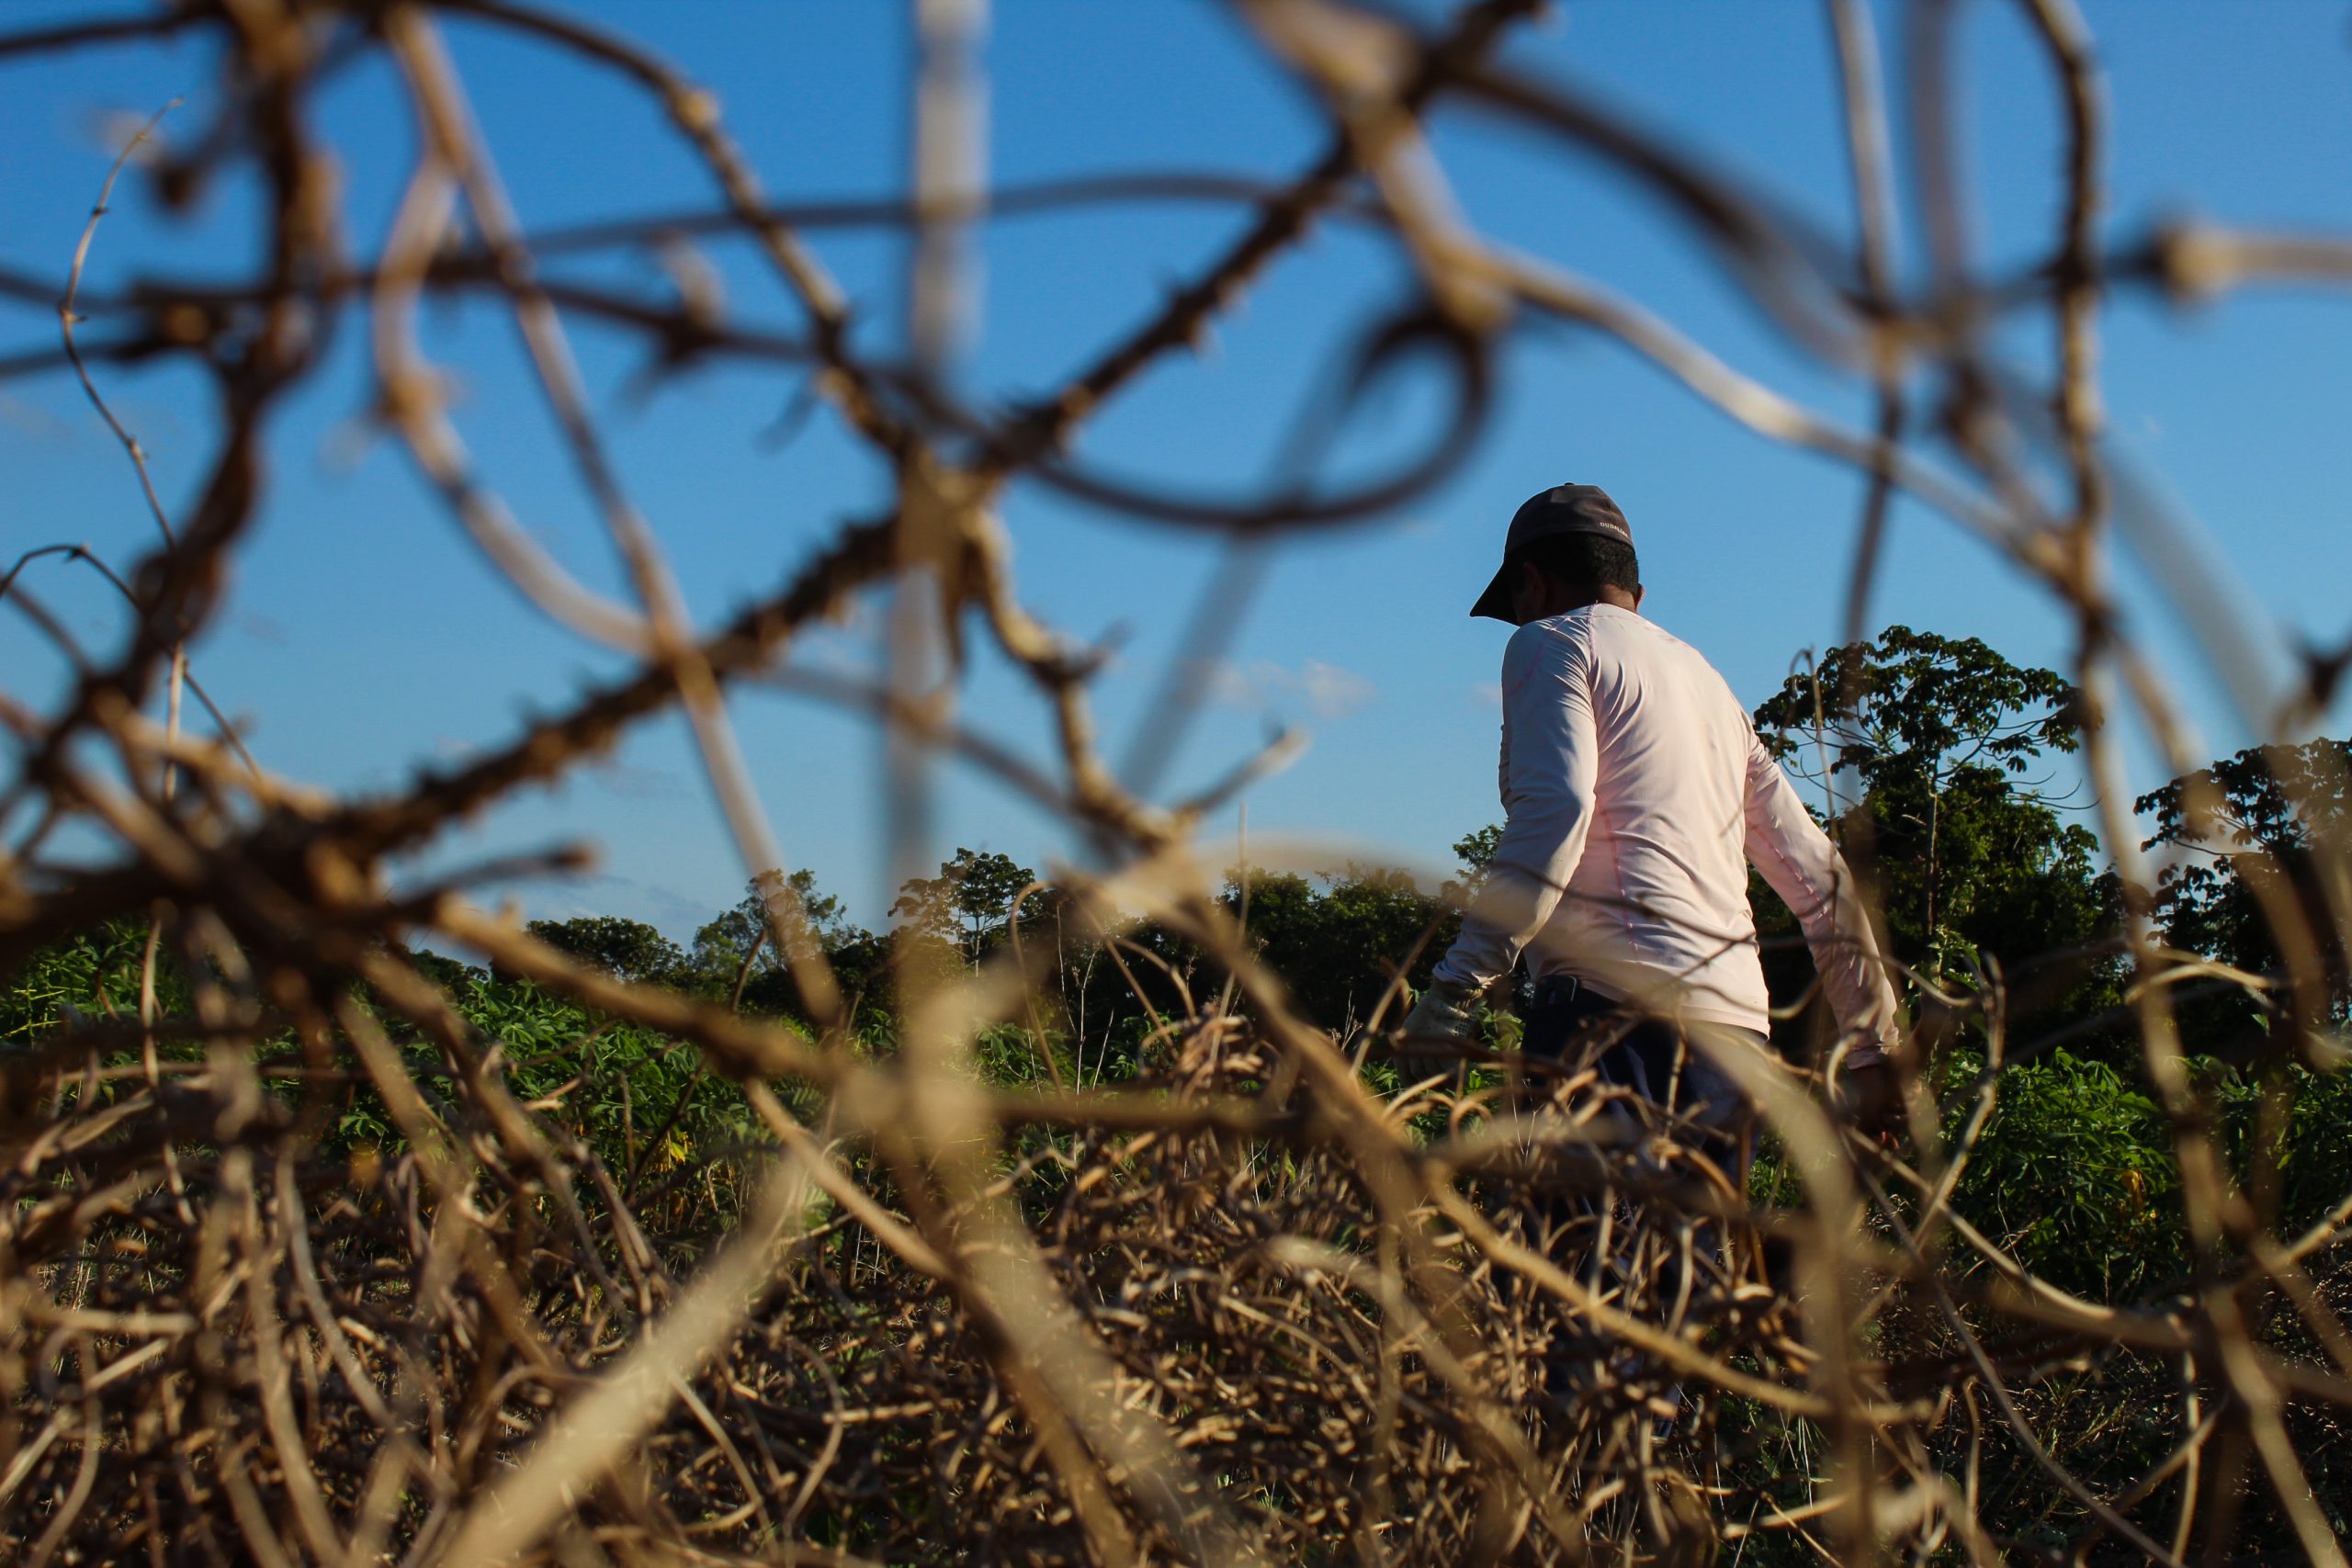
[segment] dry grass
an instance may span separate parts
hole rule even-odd
[[[72,667],[60,701],[0,700],[18,745],[0,890],[0,966],[107,918],[141,918],[198,986],[191,1016],[75,1019],[6,1066],[7,1204],[0,1229],[0,1504],[23,1562],[307,1562],[1695,1561],[1718,1553],[1999,1560],[2011,1521],[1985,1515],[1979,1475],[2004,1463],[2078,1511],[2081,1550],[2168,1561],[2228,1551],[2240,1510],[2265,1511],[2312,1562],[2344,1562],[2301,1468],[2294,1412],[2352,1398],[2327,1279],[2346,1210],[2302,1236],[2272,1235],[2216,1154],[2168,1010],[2188,964],[2130,911],[2137,1029],[2175,1137],[2195,1277],[2129,1310],[2078,1301],[2031,1277],[1948,1205],[1984,1116],[1948,1143],[1921,1107],[1912,1164],[1838,1131],[1795,1075],[1750,1085],[1803,1181],[1803,1205],[1764,1217],[1668,1126],[1610,1139],[1588,1080],[1547,1082],[1545,1113],[1507,1093],[1383,1100],[1252,962],[1187,851],[1189,829],[1260,765],[1200,800],[1132,795],[1096,755],[1086,693],[1098,661],[1021,607],[998,503],[1015,475],[1250,549],[1269,537],[1386,511],[1453,472],[1491,409],[1496,350],[1524,321],[1552,317],[1613,336],[1742,423],[1871,475],[1852,581],[1858,628],[1889,498],[1901,491],[1994,544],[2080,625],[2078,682],[2098,708],[2085,747],[2127,881],[2144,888],[2112,733],[2131,712],[2189,770],[2169,698],[2110,613],[2105,565],[2118,521],[2161,550],[2166,520],[2113,483],[2098,431],[2098,313],[2118,288],[2204,296],[2274,276],[2345,277],[2352,254],[2331,244],[2180,229],[2106,252],[2097,224],[2106,126],[2088,42],[2065,0],[2025,0],[2071,130],[2067,201],[2041,267],[1987,277],[1967,248],[1939,0],[1914,6],[1906,96],[1918,105],[1935,285],[1913,297],[1891,282],[1892,169],[1865,7],[1836,4],[1864,243],[1850,257],[1576,94],[1491,63],[1491,44],[1532,6],[1484,0],[1433,37],[1327,0],[1251,0],[1241,11],[1330,110],[1329,151],[1291,184],[1229,191],[1258,215],[1247,234],[1058,391],[999,420],[959,404],[936,369],[955,337],[961,228],[1013,205],[1133,198],[1148,179],[988,194],[959,152],[975,88],[967,6],[926,2],[917,201],[829,217],[916,229],[916,364],[871,357],[791,209],[771,206],[709,98],[628,40],[505,0],[281,7],[255,0],[0,36],[0,57],[203,32],[221,49],[221,130],[163,169],[167,182],[242,159],[265,185],[255,275],[234,288],[155,283],[117,298],[65,284],[65,344],[6,358],[9,374],[107,367],[171,355],[209,369],[220,388],[214,451],[190,508],[119,582],[133,612],[117,646],[87,654],[41,606],[20,560],[6,589]],[[1102,909],[1148,908],[1234,974],[1236,1015],[1204,999],[1137,1084],[1088,1093],[992,1088],[970,1068],[976,1032],[1023,1016],[1029,976],[1009,961],[918,999],[895,1055],[864,1055],[781,877],[772,909],[818,1038],[583,971],[442,886],[394,885],[384,869],[486,806],[569,773],[652,716],[684,712],[749,874],[783,864],[731,735],[728,694],[854,594],[895,584],[892,684],[835,691],[895,737],[899,826],[918,820],[934,756],[952,748],[1058,810],[1114,869],[1069,884]],[[332,318],[369,333],[382,417],[483,556],[543,613],[635,665],[476,759],[377,796],[324,796],[180,724],[186,659],[255,516],[271,420],[310,376]],[[1430,353],[1454,396],[1423,448],[1357,487],[1214,499],[1137,490],[1071,455],[1082,422],[1190,344],[1323,214],[1371,223],[1418,269],[1424,298],[1363,334],[1368,364]],[[688,624],[655,536],[608,459],[563,335],[577,318],[639,332],[673,374],[733,358],[792,367],[900,479],[895,508],[855,523],[727,626]],[[735,1234],[690,1260],[633,1215],[594,1156],[513,1101],[487,1042],[399,953],[421,942],[465,947],[565,996],[690,1042],[748,1092],[773,1136]],[[1470,101],[1648,186],[1797,344],[1879,397],[1874,430],[1851,431],[1747,378],[1637,306],[1464,228],[1418,131],[1437,101]],[[615,73],[657,105],[719,193],[706,215],[534,237],[516,223],[436,27],[447,13]],[[626,600],[582,585],[518,529],[475,474],[412,324],[420,299],[458,291],[511,305],[577,473],[630,571]],[[382,252],[354,258],[306,95],[351,50],[382,54],[408,90],[422,148]],[[747,234],[803,310],[789,331],[735,321],[705,299],[556,281],[541,255],[642,243],[660,229]],[[2139,1479],[2076,1476],[2033,1431],[2034,1401],[2087,1365],[2176,1366],[2179,1450]],[[986,639],[1028,675],[1061,743],[1052,775],[1017,765],[928,697],[966,636]],[[403,1135],[394,1158],[321,1162],[320,1116],[356,1084],[381,1097]],[[2320,962],[2352,912],[2342,845],[2324,846],[2322,904],[2279,910],[2285,951]],[[2021,315],[2046,322],[2052,370],[2039,382],[1996,363],[1986,333]],[[2308,691],[2248,714],[2266,734],[2323,709],[2335,664],[2315,656]],[[1988,1026],[1987,1113],[2005,1047],[1998,983],[1951,1003]],[[2225,677],[2265,704],[2229,626],[2202,625]],[[2253,1304],[2281,1300],[2312,1353],[2283,1354]],[[112,847],[96,869],[53,852],[67,825]],[[420,1081],[393,1036],[436,1049],[447,1076]],[[1759,1224],[1789,1247],[1786,1279],[1768,1281]],[[12,296],[48,300],[57,278],[5,278]]]

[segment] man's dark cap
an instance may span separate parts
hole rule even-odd
[[[1541,539],[1579,534],[1600,536],[1634,546],[1629,525],[1614,502],[1598,486],[1562,483],[1531,497],[1516,512],[1507,532],[1503,563],[1472,608],[1471,615],[1512,622],[1510,578],[1514,561],[1526,547]]]

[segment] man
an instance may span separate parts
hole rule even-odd
[[[1638,615],[1644,593],[1629,525],[1610,497],[1594,486],[1560,485],[1529,499],[1510,523],[1502,565],[1470,613],[1518,625],[1504,655],[1500,789],[1508,818],[1491,869],[1433,983],[1403,1025],[1400,1056],[1411,1077],[1446,1068],[1474,1037],[1473,1002],[1525,953],[1536,988],[1522,1045],[1528,1055],[1557,1057],[1581,1032],[1607,1021],[1611,1043],[1595,1063],[1602,1078],[1689,1118],[1726,1155],[1743,1146],[1747,1099],[1718,1063],[1726,1052],[1767,1054],[1768,999],[1747,892],[1749,861],[1798,917],[1841,1032],[1842,1064],[1867,1116],[1883,1116],[1893,1099],[1885,1054],[1899,1045],[1895,1001],[1850,872],[1754,733],[1747,713],[1702,656]]]

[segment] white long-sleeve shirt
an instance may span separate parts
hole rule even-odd
[[[1749,861],[1797,916],[1842,1032],[1860,1033],[1864,1044],[1894,1045],[1896,1010],[1876,941],[1849,869],[1756,736],[1747,711],[1700,653],[1632,611],[1596,604],[1521,626],[1504,653],[1500,791],[1508,818],[1491,871],[1436,975],[1438,980],[1481,987],[1506,974],[1523,949],[1535,976],[1574,975],[1603,997],[1655,1011],[1769,1032],[1769,1002],[1747,897]]]

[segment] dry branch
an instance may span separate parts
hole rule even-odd
[[[1322,152],[1289,180],[1165,172],[991,192],[959,137],[978,121],[970,8],[928,6],[927,130],[913,197],[834,204],[773,202],[712,97],[635,42],[511,0],[180,5],[0,36],[0,61],[198,32],[216,46],[220,120],[175,178],[249,164],[264,194],[251,276],[144,275],[124,291],[84,288],[90,244],[122,162],[56,279],[0,276],[0,299],[59,310],[63,343],[0,355],[0,378],[71,367],[134,464],[163,543],[120,573],[76,545],[37,546],[0,581],[67,663],[63,695],[6,700],[0,968],[111,920],[148,930],[137,1019],[62,1015],[54,1032],[0,1064],[0,1529],[30,1562],[1696,1562],[1765,1540],[1856,1561],[1993,1560],[2013,1544],[1981,1482],[1987,1453],[2022,1454],[2081,1520],[2078,1547],[2168,1563],[2226,1551],[2254,1466],[2311,1560],[2343,1561],[2312,1499],[2288,1420],[2299,1407],[2352,1404],[2346,1207],[2297,1238],[2267,1229],[2229,1177],[2187,1075],[2175,1009],[2196,985],[2295,992],[2160,946],[2111,738],[2126,703],[2169,741],[2180,732],[2107,592],[2110,495],[2095,333],[2119,290],[2184,298],[2277,279],[2352,280],[2342,242],[2182,227],[2102,248],[2107,152],[2096,59],[2064,0],[2021,0],[2065,111],[2063,210],[2046,258],[2024,277],[1981,275],[1962,223],[1943,0],[1913,7],[1909,75],[1931,282],[1921,298],[1902,287],[1891,131],[1869,6],[1831,0],[1861,242],[1852,254],[1672,143],[1569,89],[1494,62],[1532,0],[1480,0],[1438,32],[1338,0],[1253,0],[1241,9],[1329,122]],[[2086,735],[2131,920],[2144,1060],[2175,1133],[2193,1277],[2127,1308],[2040,1280],[1951,1202],[2002,1092],[2003,1075],[2057,1042],[2008,1041],[2000,986],[1934,994],[1993,1043],[1948,1143],[1921,1095],[1917,1167],[1841,1132],[1815,1084],[1737,1067],[1792,1152],[1804,1202],[1758,1211],[1688,1127],[1606,1089],[1577,1061],[1464,1077],[1384,1100],[1340,1041],[1308,1025],[1209,893],[1189,836],[1202,816],[1280,762],[1286,740],[1190,801],[1123,781],[1098,753],[1088,691],[1102,660],[1022,604],[1008,519],[1017,480],[1082,496],[1120,518],[1266,542],[1392,511],[1454,472],[1491,420],[1501,349],[1536,317],[1606,333],[1759,435],[1814,452],[1868,478],[1849,617],[1859,629],[1890,506],[1899,493],[1993,543],[2079,627],[2077,682],[2102,708]],[[340,797],[266,773],[185,669],[260,502],[277,411],[356,317],[371,335],[376,413],[489,568],[554,621],[631,667],[464,764]],[[1226,978],[1142,1048],[1136,1078],[1009,1089],[985,1081],[976,1042],[1021,1022],[1042,1048],[1040,958],[916,987],[893,1052],[871,1051],[850,1027],[734,739],[729,702],[742,683],[781,686],[865,713],[893,738],[899,801],[919,816],[925,768],[951,750],[1058,815],[1101,861],[1050,894],[1106,927],[1146,906]],[[629,727],[682,713],[811,1033],[571,962],[458,895],[465,877],[390,892],[394,860],[608,750]],[[1365,315],[1346,386],[1434,359],[1443,416],[1403,461],[1373,478],[1204,497],[1093,467],[1077,452],[1090,420],[1193,346],[1327,216],[1362,223],[1419,278],[1422,299]],[[716,629],[698,629],[600,428],[567,337],[588,321],[639,340],[650,375],[684,376],[723,358],[809,376],[811,394],[899,478],[879,516],[842,520],[803,565]],[[1799,349],[1872,395],[1869,431],[1846,428],[1553,260],[1515,254],[1475,231],[1449,199],[1424,122],[1456,103],[1500,115],[1657,196]],[[1063,383],[995,418],[956,387],[964,225],[1102,201],[1230,201],[1255,211],[1243,232]],[[729,1161],[731,1234],[722,1235],[656,1159],[668,1124],[613,1169],[562,1119],[571,1086],[526,1103],[502,1041],[483,1037],[405,955],[453,943],[615,1025],[673,1041],[752,1107],[759,1140]],[[443,46],[443,14],[612,73],[645,96],[709,175],[716,206],[526,231]],[[578,480],[628,570],[630,599],[571,579],[479,479],[414,330],[423,301],[460,294],[511,315]],[[316,85],[356,57],[379,55],[398,74],[419,148],[390,232],[374,255],[345,253],[332,150],[308,113]],[[2160,1463],[2109,1487],[2072,1470],[2034,1428],[2043,1401],[2087,1367],[2177,1368],[2181,1427]],[[740,237],[805,318],[786,330],[733,319],[714,296],[673,297],[560,276],[565,259],[668,236]],[[182,360],[211,378],[215,446],[176,529],[98,378],[113,366]],[[912,366],[864,348],[844,294],[801,231],[871,225],[919,242]],[[860,594],[894,590],[901,654],[875,687],[782,668],[796,638]],[[1050,762],[959,723],[946,699],[978,635],[1018,671],[1051,721]],[[29,589],[34,561],[105,571],[129,607],[122,634],[86,654]],[[2320,845],[2333,901],[2272,912],[2304,971],[2343,949],[2346,846]],[[2050,328],[2052,373],[1995,370],[1988,329],[2030,315]],[[331,1153],[322,1129],[370,1094],[392,1133],[368,1149]],[[2324,1354],[2289,1354],[2260,1314],[2283,1300]],[[218,744],[178,727],[184,680],[214,716]],[[1187,657],[1220,652],[1233,618],[1203,617]],[[98,864],[54,852],[63,827],[108,848]],[[185,1013],[165,1016],[156,976],[186,976]],[[2036,488],[2053,457],[2067,479],[2054,501]]]

